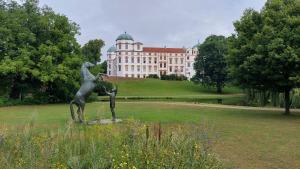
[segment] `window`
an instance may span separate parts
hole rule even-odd
[[[138,50],[140,50],[140,44],[138,44],[137,47]]]
[[[125,55],[128,55],[128,52],[125,52]]]
[[[153,71],[152,70],[152,66],[149,66],[149,72]]]
[[[154,70],[156,73],[157,69],[157,66],[154,66]]]
[[[152,59],[153,58],[149,57],[149,63],[151,63]]]
[[[109,69],[111,69],[111,64],[109,64]]]
[[[125,65],[125,71],[128,71],[128,65]]]
[[[160,68],[162,68],[162,63],[160,63]]]
[[[140,66],[138,64],[137,69],[138,73],[140,70]]]
[[[169,63],[172,64],[172,58],[169,58]]]
[[[131,66],[131,71],[134,71],[134,65]]]
[[[137,51],[137,55],[140,55],[139,51],[138,53]]]
[[[187,67],[190,67],[190,62],[188,62]]]
[[[169,69],[170,72],[172,72],[172,66],[170,66]]]
[[[128,74],[125,74],[125,77],[128,77]]]
[[[181,72],[183,72],[184,68],[185,67],[181,66]]]
[[[137,63],[140,63],[140,57],[137,57]]]
[[[146,72],[146,66],[144,64],[143,68],[143,72]]]
[[[181,64],[183,64],[183,58],[181,58]]]
[[[147,58],[143,57],[143,63],[146,63],[146,59]]]
[[[128,49],[128,44],[125,44],[125,49]]]
[[[175,64],[178,64],[178,58],[175,58]]]
[[[157,62],[157,58],[155,56],[154,61],[155,65]]]
[[[166,68],[166,63],[164,63],[164,68]]]
[[[119,57],[119,63],[121,63],[121,57]]]
[[[137,78],[140,78],[140,74],[137,74]]]
[[[109,75],[111,75],[111,71],[109,71]]]
[[[119,45],[119,49],[121,49],[121,45],[119,43],[118,47]]]
[[[189,60],[189,56],[188,55],[187,60]]]
[[[121,65],[118,66],[119,71],[121,71]]]
[[[131,58],[131,63],[134,63],[134,57]]]
[[[125,63],[128,63],[128,57],[126,55],[125,59]]]
[[[166,60],[166,56],[164,56],[164,60]]]

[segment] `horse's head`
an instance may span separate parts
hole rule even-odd
[[[95,66],[96,65],[89,62],[86,62],[82,65],[87,68]]]

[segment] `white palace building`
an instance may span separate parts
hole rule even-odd
[[[131,36],[125,32],[117,37],[115,45],[108,49],[107,54],[107,71],[109,76],[127,77],[138,78],[146,78],[147,76],[155,74],[159,76],[164,75],[168,75],[172,74],[183,75],[187,77],[188,79],[192,78],[195,73],[193,66],[195,58],[198,52],[196,45],[192,48],[168,48],[148,47],[144,47],[143,43],[139,42],[135,42]]]

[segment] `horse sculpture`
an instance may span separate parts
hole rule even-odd
[[[75,117],[73,105],[74,104],[76,105],[78,109],[77,110],[78,118],[80,123],[83,123],[85,119],[84,116],[84,111],[86,100],[90,95],[95,88],[96,86],[96,79],[97,81],[100,77],[100,80],[103,80],[102,76],[106,74],[98,73],[96,77],[92,74],[90,72],[88,68],[91,67],[95,66],[95,65],[89,62],[86,62],[82,64],[81,69],[81,77],[83,80],[80,88],[77,92],[74,99],[70,102],[70,106],[71,116],[74,121],[76,121],[76,117]]]

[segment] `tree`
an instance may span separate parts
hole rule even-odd
[[[285,114],[290,114],[290,90],[300,85],[295,79],[295,77],[300,74],[300,25],[300,1],[294,0],[268,0],[263,8],[260,12],[250,9],[246,10],[240,20],[234,23],[236,34],[229,38],[229,44],[230,48],[228,57],[229,69],[230,73],[243,87],[261,90],[268,90],[276,92],[284,92],[285,98]]]
[[[198,47],[199,53],[195,60],[194,67],[196,74],[194,78],[192,79],[201,79],[204,84],[216,86],[217,90],[217,93],[222,93],[222,88],[225,84],[226,77],[227,75],[225,57],[226,51],[227,53],[226,39],[224,36],[220,36],[212,35],[208,37],[207,37],[205,41]]]
[[[28,92],[32,93],[35,97],[42,97],[49,101],[53,102],[66,100],[68,96],[72,95],[79,86],[80,76],[79,74],[80,66],[83,60],[80,50],[80,46],[77,42],[75,37],[78,33],[79,28],[77,24],[72,22],[65,16],[57,14],[48,7],[40,8],[38,5],[38,0],[26,0],[22,5],[14,1],[9,1],[6,3],[0,0],[0,76],[2,80],[1,84],[5,89],[9,89],[6,92],[9,97],[14,99],[19,98],[23,98],[24,93]]]
[[[101,53],[101,49],[104,45],[104,41],[100,39],[94,39],[96,40],[91,40],[82,47],[82,53],[86,60],[96,64],[98,62],[100,62]]]

